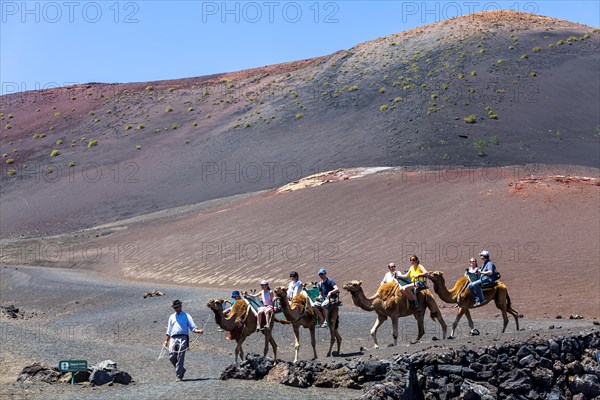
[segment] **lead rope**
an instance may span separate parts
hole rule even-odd
[[[172,351],[172,352],[177,354],[182,353],[188,351],[191,347],[192,344],[197,343],[200,337],[200,334],[197,334],[195,338],[190,341],[188,339],[188,347],[183,350],[176,350]],[[156,361],[159,361],[163,356],[165,352],[165,349],[169,350],[169,346],[165,345],[163,341],[160,353]],[[210,315],[204,322],[202,325],[203,327],[203,331],[204,331],[208,322],[208,318],[210,318]],[[170,343],[171,338],[168,342]],[[170,350],[169,353],[171,353],[171,352]]]

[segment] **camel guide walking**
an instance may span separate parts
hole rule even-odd
[[[169,318],[164,344],[169,350],[169,360],[175,368],[176,376],[176,381],[182,381],[186,370],[184,367],[185,354],[189,346],[189,340],[188,329],[197,334],[202,334],[203,330],[196,327],[192,317],[182,310],[182,304],[180,300],[174,300],[172,306],[175,311]]]

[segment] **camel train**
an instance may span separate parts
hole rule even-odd
[[[459,311],[447,338],[447,326],[432,293],[425,284],[416,285],[414,304],[406,296],[399,281],[395,279],[389,282],[383,282],[373,296],[367,298],[362,287],[362,281],[351,281],[344,284],[342,288],[350,294],[354,305],[366,311],[376,311],[376,320],[370,331],[375,349],[379,349],[377,334],[379,327],[389,318],[392,323],[393,346],[397,346],[398,336],[398,321],[400,317],[412,316],[416,319],[418,328],[417,337],[409,343],[413,344],[419,342],[425,333],[424,325],[425,313],[429,309],[431,319],[438,322],[441,326],[443,338],[453,339],[461,316],[466,315],[472,335],[474,332],[474,324],[469,310],[492,301],[502,313],[504,334],[508,323],[508,312],[514,317],[517,331],[519,330],[518,313],[512,308],[506,285],[497,279],[490,287],[483,287],[484,301],[478,302],[476,289],[471,284],[468,276],[460,277],[451,289],[447,289],[442,271],[420,274],[433,282],[433,290],[443,302],[457,305]],[[279,319],[275,316],[268,318],[264,326],[260,326],[260,319],[248,298],[237,300],[229,310],[224,310],[225,299],[211,299],[207,305],[214,313],[216,324],[227,333],[227,338],[236,341],[235,362],[243,360],[244,354],[242,346],[247,337],[256,332],[261,332],[265,338],[264,355],[267,356],[269,343],[273,350],[273,359],[277,360],[277,345],[271,333],[275,323],[292,324],[294,336],[294,362],[298,361],[300,345],[299,331],[301,327],[309,330],[313,355],[313,359],[317,359],[315,329],[320,326],[329,328],[330,336],[330,344],[327,356],[340,355],[340,351],[342,338],[339,333],[339,306],[330,307],[325,321],[319,321],[321,314],[307,290],[298,290],[296,295],[290,296],[290,288],[278,287],[273,290],[273,298],[277,300],[285,319]],[[337,344],[337,353],[332,351],[334,344]]]

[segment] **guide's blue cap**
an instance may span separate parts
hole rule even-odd
[[[238,290],[234,290],[232,293],[231,297],[233,298],[236,297],[241,297],[240,294],[240,292]]]
[[[321,268],[318,273],[319,275],[324,274],[328,273],[327,272],[324,268]]]

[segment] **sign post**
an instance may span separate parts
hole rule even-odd
[[[59,370],[62,372],[72,372],[71,382],[72,386],[74,383],[74,372],[81,371],[87,371],[87,360],[63,360],[59,362]]]

